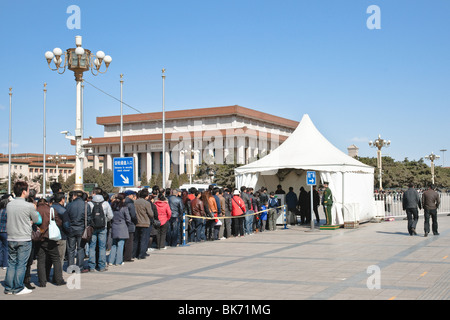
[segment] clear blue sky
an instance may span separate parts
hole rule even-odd
[[[75,131],[75,81],[71,70],[62,75],[49,70],[43,54],[57,46],[64,50],[74,46],[76,34],[83,36],[83,47],[94,51],[103,50],[113,58],[109,72],[96,77],[85,72],[86,80],[116,97],[120,97],[120,73],[124,74],[124,102],[143,112],[161,111],[162,101],[161,69],[166,67],[166,110],[223,106],[235,104],[299,121],[306,112],[326,138],[344,152],[351,143],[360,147],[360,156],[376,156],[376,150],[368,147],[368,141],[380,135],[392,141],[391,147],[382,152],[400,161],[406,157],[417,160],[433,152],[441,155],[440,149],[449,148],[450,46],[450,2],[446,0],[385,1],[381,0],[291,0],[101,1],[54,0],[45,2],[1,0],[0,5],[1,70],[0,85],[0,152],[8,154],[9,87],[13,86],[13,153],[43,153],[43,83],[47,81],[47,153],[74,153],[74,148],[59,132],[64,130]],[[86,84],[85,91],[84,136],[103,136],[103,127],[96,125],[96,116],[120,115],[120,103]],[[365,12],[370,5],[379,5],[381,12],[381,30],[369,30],[365,23],[371,15]],[[81,30],[70,30],[67,26],[69,5],[78,5],[81,10]],[[136,113],[124,105],[124,114]],[[446,154],[446,165],[450,165],[450,154]]]

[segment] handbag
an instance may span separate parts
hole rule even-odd
[[[55,218],[54,208],[50,208],[50,218],[48,232],[48,236],[49,240],[57,241],[61,239],[61,233],[59,228],[56,223]]]
[[[152,220],[153,227],[158,228],[161,226],[161,222],[159,220],[155,219]]]
[[[40,229],[37,225],[33,225],[32,228],[32,233],[31,235],[32,241],[40,241],[41,239],[41,233]]]
[[[92,237],[93,230],[92,226],[88,226],[87,223],[87,203],[85,203],[85,228],[82,235],[82,240],[86,242],[90,242]]]

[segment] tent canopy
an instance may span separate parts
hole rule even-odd
[[[334,200],[334,223],[342,224],[346,218],[357,221],[368,220],[375,216],[373,195],[374,169],[349,156],[330,143],[316,128],[307,114],[305,114],[297,128],[286,141],[268,155],[257,161],[235,169],[236,187],[246,186],[256,188],[270,181],[284,182],[297,187],[306,185],[306,171],[319,171],[321,181],[329,181]]]
[[[297,128],[286,141],[282,143],[279,147],[269,154],[261,159],[244,166],[235,169],[236,174],[256,173],[275,174],[279,169],[288,168],[292,169],[315,170],[325,172],[354,172],[369,173],[373,174],[374,168],[370,166],[366,165],[342,152],[329,142],[317,129],[312,122],[309,116],[305,114]]]

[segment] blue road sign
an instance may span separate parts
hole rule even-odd
[[[316,172],[314,171],[307,171],[307,185],[311,185],[310,186],[316,185]]]
[[[113,158],[113,187],[133,187],[135,183],[134,180],[134,157],[125,157],[121,158]]]

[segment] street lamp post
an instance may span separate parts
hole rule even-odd
[[[68,48],[65,53],[59,48],[55,48],[52,53],[50,50],[45,53],[49,68],[53,71],[57,71],[59,74],[63,74],[67,68],[74,72],[76,83],[76,122],[75,135],[70,139],[75,141],[76,145],[75,185],[73,190],[83,190],[83,160],[85,155],[83,146],[87,143],[83,141],[82,96],[82,89],[83,73],[90,69],[92,74],[95,76],[106,72],[112,60],[110,56],[105,54],[103,51],[98,51],[95,56],[90,50],[82,48],[82,36],[76,36],[76,48]],[[100,69],[104,61],[106,69],[102,72]],[[51,67],[52,61],[56,68]]]
[[[391,143],[391,141],[390,140],[386,140],[381,138],[380,134],[377,139],[374,141],[369,141],[369,146],[372,147],[377,148],[377,165],[379,173],[379,189],[383,191],[382,184],[382,160],[381,149],[384,147],[389,147]]]
[[[8,194],[11,194],[11,182],[12,184],[11,177],[11,168],[12,162],[11,164],[12,140],[12,87],[10,87],[9,90],[9,127],[8,156]]]
[[[43,112],[43,184],[42,193],[44,198],[46,198],[46,177],[47,179],[46,172],[46,95],[47,91],[46,87],[47,85],[45,82],[43,91],[44,95]]]
[[[192,184],[192,177],[194,173],[194,158],[193,160],[192,156],[199,153],[199,151],[197,150],[193,150],[191,146],[189,146],[189,150],[182,150],[181,153],[185,155],[189,155],[189,157],[188,161],[185,160],[187,164],[187,169],[189,176],[190,180],[190,184]]]
[[[434,162],[435,160],[440,158],[440,156],[439,155],[435,155],[433,152],[429,155],[424,158],[431,161],[431,170],[432,180],[432,184],[436,183],[435,182],[434,167],[435,169]]]
[[[441,149],[440,152],[441,150],[443,157],[443,159],[442,162],[443,160],[442,167],[445,167],[445,152],[448,150],[446,149]]]
[[[166,183],[166,165],[165,144],[165,76],[165,70],[163,67],[162,72],[162,162],[163,160],[162,169],[162,183],[163,189],[165,189]]]
[[[48,159],[52,162],[56,164],[56,182],[59,182],[59,170],[58,165],[61,163],[66,163],[67,159],[65,156],[59,156],[58,151],[54,157],[52,156],[48,157]]]

